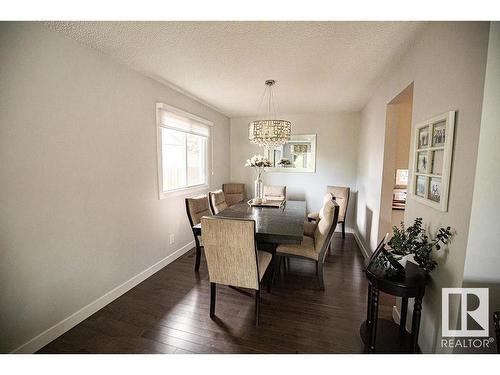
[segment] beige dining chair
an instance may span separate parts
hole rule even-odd
[[[213,215],[215,215],[227,208],[228,208],[228,204],[226,202],[225,195],[223,191],[219,189],[219,190],[213,192],[209,192],[208,194],[209,198],[209,203],[210,209]]]
[[[246,197],[245,189],[245,185],[242,183],[226,183],[222,185],[222,189],[225,195],[226,202],[229,207],[237,203],[245,201]]]
[[[203,243],[200,236],[197,235],[194,230],[193,227],[201,222],[201,218],[204,216],[211,216],[211,213],[209,209],[209,203],[207,195],[201,195],[196,197],[186,198],[185,201],[186,210],[189,222],[194,235],[196,252],[195,271],[199,271],[201,255],[203,247]]]
[[[277,256],[286,257],[295,257],[313,260],[316,262],[316,268],[321,291],[325,289],[323,267],[324,269],[324,263],[329,246],[338,221],[339,213],[339,206],[335,201],[331,200],[325,204],[322,218],[318,220],[313,237],[305,236],[304,234],[301,244],[280,244],[277,248]]]
[[[314,233],[317,225],[317,221],[307,220],[304,223],[304,232],[303,234],[310,237],[314,237]],[[318,214],[318,218],[320,219],[323,217],[325,205],[330,201],[333,200],[333,195],[330,193],[326,193],[323,198],[322,206]]]
[[[210,217],[203,217],[201,221],[203,241],[211,289],[210,310],[210,318],[215,317],[216,291],[216,285],[220,284],[235,287],[247,288],[255,290],[255,325],[259,324],[260,298],[260,284],[272,260],[271,253],[257,250],[255,236],[255,221],[251,220]],[[269,275],[268,289],[273,275]]]
[[[263,191],[263,195],[264,199],[274,201],[282,201],[286,199],[286,186],[278,186],[264,185]]]
[[[342,225],[342,238],[345,239],[345,227],[346,215],[349,201],[350,193],[350,187],[334,186],[327,186],[327,193],[332,193],[334,200],[340,205],[339,218],[338,223]],[[319,212],[312,212],[308,214],[308,221],[318,221],[319,217]]]

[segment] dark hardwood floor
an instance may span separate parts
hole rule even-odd
[[[262,291],[261,316],[259,328],[254,326],[254,295],[220,285],[217,291],[216,320],[209,319],[209,285],[206,265],[203,259],[198,276],[194,271],[194,252],[191,251],[146,280],[40,350],[40,353],[363,353],[363,345],[359,335],[359,328],[366,316],[367,283],[362,272],[364,260],[352,235],[348,234],[344,241],[337,232],[334,238],[333,249],[325,265],[325,292],[319,291],[314,262],[291,258],[289,271],[282,272],[276,285],[271,292]],[[390,318],[394,299],[389,296],[381,295],[379,318]]]

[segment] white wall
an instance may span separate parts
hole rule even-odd
[[[278,185],[286,185],[288,198],[293,199],[307,200],[308,210],[316,211],[320,209],[327,185],[349,186],[354,190],[349,205],[346,226],[352,229],[354,222],[354,212],[357,154],[359,115],[355,113],[346,113],[342,114],[314,114],[286,115],[280,116],[292,122],[292,134],[317,134],[316,173],[292,173],[266,172],[263,179],[265,184]],[[263,154],[263,149],[250,143],[248,139],[248,123],[256,118],[231,118],[231,181],[236,182],[242,182],[246,184],[247,194],[252,197],[255,176],[252,168],[244,167],[245,160],[258,153]]]
[[[183,196],[158,201],[156,158],[155,103],[159,101],[173,105],[214,122],[214,157],[215,173],[211,181],[214,188],[229,180],[229,120],[224,116],[178,93],[115,62],[98,52],[84,47],[36,23],[0,23],[0,229],[0,352],[9,352],[192,241],[192,235],[186,218]],[[175,243],[169,246],[170,233],[175,234]]]
[[[500,22],[492,22],[490,29],[488,54],[479,144],[469,234],[464,272],[464,286],[489,287],[490,317],[492,316],[492,312],[500,310],[500,227],[499,223],[500,205],[499,193],[500,185],[500,154],[499,150],[500,130],[499,122],[500,114]],[[493,326],[490,332],[493,336]]]
[[[472,22],[433,22],[427,24],[406,56],[395,66],[388,70],[380,85],[362,112],[358,166],[358,198],[356,230],[365,246],[373,250],[378,240],[378,219],[380,212],[380,204],[383,160],[386,105],[400,92],[414,81],[413,112],[412,125],[449,110],[458,110],[455,131],[455,141],[448,212],[440,212],[409,199],[405,215],[406,224],[410,223],[417,217],[422,217],[432,233],[440,225],[451,225],[457,233],[438,269],[432,273],[424,300],[422,324],[419,343],[424,352],[441,351],[440,347],[436,345],[440,337],[441,305],[441,287],[461,287],[462,282],[475,171],[476,156],[479,134],[488,38],[488,23]]]
[[[396,210],[392,210],[392,205],[393,193],[395,185],[395,173],[396,169],[408,169],[409,150],[411,127],[412,108],[413,98],[413,86],[410,86],[401,93],[387,106],[386,115],[383,171],[381,197],[379,221],[378,238],[382,238],[387,233],[391,234],[393,225],[399,226],[404,219],[404,211]]]

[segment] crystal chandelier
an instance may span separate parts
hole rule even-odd
[[[264,100],[267,94],[268,111],[268,115],[270,119],[256,120],[249,123],[249,138],[250,142],[266,148],[282,146],[284,144],[290,139],[291,129],[291,121],[276,119],[276,112],[273,93],[273,86],[277,83],[273,80],[265,81],[266,88],[261,102]]]

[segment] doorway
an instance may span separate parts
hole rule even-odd
[[[412,83],[387,104],[386,113],[386,123],[383,172],[381,195],[381,200],[379,230],[379,238],[382,238],[387,232],[391,235],[393,226],[399,226],[401,222],[404,222],[406,202],[410,148],[413,102],[413,83]]]

